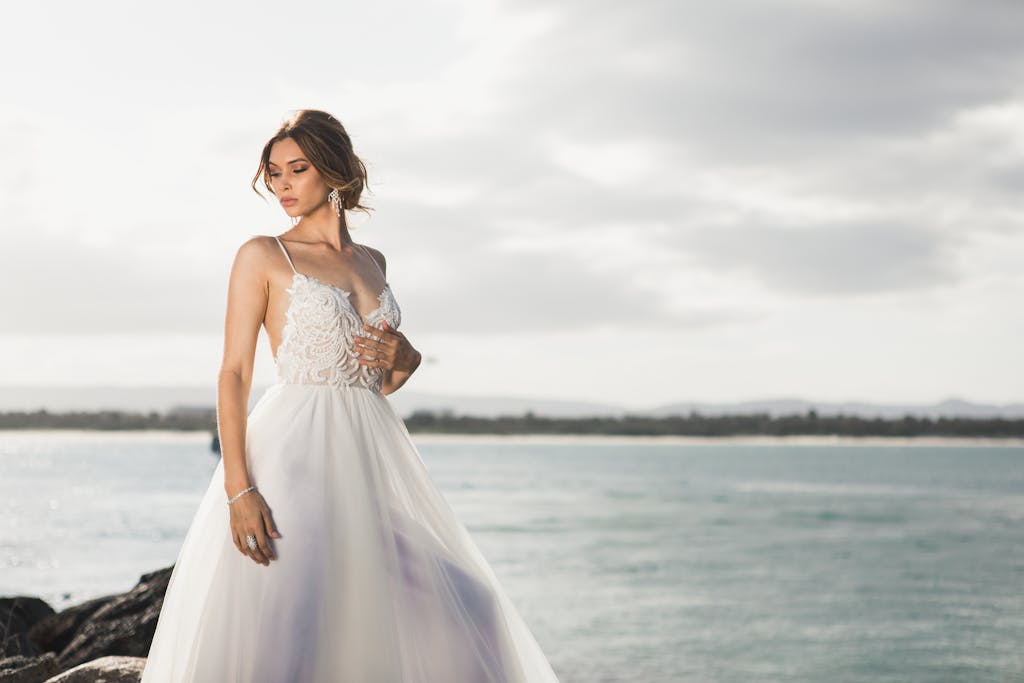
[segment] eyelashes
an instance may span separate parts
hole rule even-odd
[[[294,172],[297,173],[301,173],[305,172],[308,168],[302,168],[300,169],[295,169]],[[270,178],[271,177],[276,177],[281,174],[279,173],[269,173]]]

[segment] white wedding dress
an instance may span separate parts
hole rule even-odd
[[[297,272],[284,244],[277,240],[294,273],[285,324],[276,360],[278,381],[265,391],[248,415],[245,445],[249,477],[265,498],[281,538],[268,540],[277,556],[266,567],[241,554],[232,541],[220,461],[186,535],[170,579],[141,683],[400,683],[541,683],[558,681],[550,665],[489,566],[431,478],[405,426],[380,389],[382,370],[358,364],[352,338],[366,333],[347,291]],[[401,312],[388,283],[365,322],[382,330],[381,319],[398,329]]]

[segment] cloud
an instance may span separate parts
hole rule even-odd
[[[1020,185],[1024,175],[1024,46],[1019,39],[1024,3],[1005,1],[914,0],[715,2],[568,0],[564,2],[445,0],[411,5],[396,24],[395,5],[326,9],[296,48],[281,37],[270,4],[219,5],[196,26],[196,7],[187,2],[146,14],[117,1],[100,4],[138,20],[136,32],[124,32],[71,5],[60,22],[34,6],[0,32],[0,57],[21,67],[5,71],[2,85],[21,99],[0,109],[0,144],[22,163],[5,165],[0,200],[5,238],[0,299],[9,328],[24,331],[220,333],[230,257],[249,235],[284,232],[288,221],[273,203],[262,204],[248,188],[259,148],[288,112],[299,107],[327,108],[344,121],[370,170],[372,219],[355,216],[354,238],[384,250],[405,320],[424,334],[456,334],[465,340],[546,332],[600,335],[627,326],[658,338],[674,334],[747,344],[762,326],[785,333],[791,312],[834,303],[863,313],[856,323],[869,330],[891,299],[947,300],[1020,291],[1015,260],[1024,239]],[[38,60],[23,61],[26,35]],[[191,40],[189,60],[180,59],[184,36]],[[338,26],[360,26],[339,39]]]
[[[522,93],[515,117],[529,127],[570,124],[577,132],[595,135],[641,130],[649,134],[686,139],[714,158],[739,160],[776,159],[779,153],[817,153],[822,140],[855,145],[866,137],[904,135],[938,124],[959,108],[998,100],[1019,83],[1022,65],[1017,28],[1024,19],[1024,8],[1018,2],[973,3],[969,12],[958,2],[871,3],[805,2],[726,2],[711,3],[641,2],[625,7],[620,2],[559,2],[559,27],[534,41],[523,55],[516,91]],[[510,12],[523,5],[509,2]]]
[[[1005,105],[1019,87],[1023,53],[1014,29],[1023,13],[1016,3],[990,2],[966,12],[959,3],[837,3],[833,2],[705,3],[645,2],[633,5],[567,1],[556,6],[516,3],[501,8],[513,17],[546,11],[534,32],[523,36],[515,61],[489,82],[488,93],[499,89],[516,95],[457,139],[400,135],[384,158],[404,166],[403,185],[417,177],[442,177],[460,196],[457,213],[426,210],[438,201],[409,191],[387,205],[401,225],[430,225],[431,240],[421,250],[485,258],[485,246],[514,225],[538,243],[583,255],[597,281],[621,281],[641,301],[649,300],[644,288],[591,246],[594,235],[621,229],[635,247],[618,253],[634,271],[659,272],[666,283],[682,262],[692,267],[748,271],[767,287],[792,294],[849,296],[950,286],[974,276],[956,253],[968,240],[965,231],[991,229],[1008,222],[1005,204],[984,201],[1014,182],[1021,167],[1019,155],[1004,153],[997,159],[981,148],[1012,135],[1007,116],[996,122],[967,114]],[[540,252],[519,254],[524,272],[539,273],[549,267]],[[988,144],[977,140],[977,129],[1000,129]],[[461,268],[449,277],[472,281],[476,271]],[[588,273],[566,271],[582,283]],[[976,172],[978,159],[991,159]]]
[[[821,297],[929,288],[956,284],[963,277],[953,257],[954,249],[933,232],[913,225],[861,223],[851,222],[838,224],[796,228],[758,225],[712,226],[689,232],[685,240],[685,247],[697,262],[727,274],[733,271],[747,272],[769,287],[784,289],[804,296]]]
[[[4,311],[6,331],[21,334],[47,333],[110,334],[142,331],[189,334],[194,333],[219,334],[223,328],[223,307],[226,301],[227,275],[204,269],[189,269],[190,257],[143,241],[116,249],[104,242],[90,244],[72,237],[64,240],[42,239],[20,243],[12,250],[5,250],[1,261],[7,286],[0,288],[0,310]]]

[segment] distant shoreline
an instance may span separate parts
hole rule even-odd
[[[984,446],[1019,448],[1024,446],[1023,438],[932,436],[908,437],[829,435],[759,435],[703,436],[667,435],[531,434],[476,434],[421,432],[410,432],[414,441],[428,443],[458,442],[473,443],[499,442],[504,443],[582,443],[605,444],[753,445],[860,446],[880,445],[889,446]],[[98,440],[150,438],[154,439],[179,440],[189,436],[199,443],[209,443],[212,434],[207,430],[171,430],[149,429],[122,430],[72,429],[31,429],[0,429],[0,442],[6,434],[33,435],[74,439],[94,438]]]
[[[639,443],[664,444],[714,445],[724,444],[749,445],[905,445],[928,446],[955,446],[959,445],[1024,447],[1024,439],[1009,437],[946,437],[934,436],[912,437],[800,435],[779,436],[771,435],[742,435],[709,437],[705,436],[587,435],[473,435],[451,434],[412,433],[413,439],[427,441],[436,436],[438,441],[464,440],[469,441],[497,441],[550,442]]]
[[[1018,445],[1024,440],[1024,418],[917,417],[905,414],[902,418],[863,417],[854,415],[819,415],[813,409],[804,414],[773,415],[766,413],[703,415],[695,412],[657,417],[642,415],[575,417],[544,416],[528,411],[520,415],[502,415],[495,417],[418,410],[400,417],[410,433],[420,437],[427,434],[479,436],[486,438],[566,438],[576,441],[592,436],[600,444],[616,438],[635,444],[637,439],[647,439],[660,443],[722,443],[725,438],[739,443],[834,444],[900,443],[905,444],[968,444],[991,443]],[[175,411],[163,414],[113,411],[54,413],[46,411],[0,413],[0,429],[135,431],[143,430],[166,431],[209,431],[212,449],[219,449],[216,410],[206,408]]]

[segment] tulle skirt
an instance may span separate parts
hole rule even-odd
[[[549,663],[480,552],[430,477],[403,423],[384,396],[363,388],[276,383],[266,390],[247,417],[246,454],[249,476],[266,500],[281,538],[268,540],[277,555],[266,567],[239,553],[231,538],[222,462],[218,465],[184,540],[163,603],[141,683],[301,683],[305,682],[540,683],[557,681]]]

